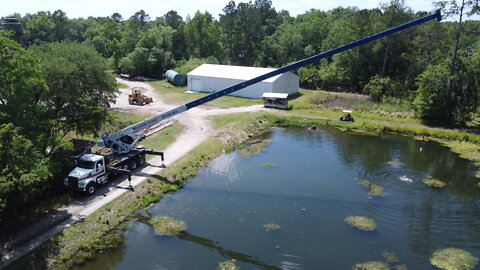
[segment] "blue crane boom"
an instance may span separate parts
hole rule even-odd
[[[336,54],[359,46],[372,41],[395,33],[426,22],[435,19],[440,22],[442,13],[438,10],[431,14],[375,34],[341,46],[336,48],[310,57],[267,73],[249,80],[237,84],[222,90],[190,102],[184,104],[168,111],[152,117],[110,135],[106,133],[101,136],[106,145],[111,147],[114,153],[124,154],[129,152],[136,147],[138,141],[142,139],[144,135],[137,135],[134,133],[143,129],[147,129],[161,121],[200,105],[218,98],[227,95],[244,88],[272,77],[307,65]]]

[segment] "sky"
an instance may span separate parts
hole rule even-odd
[[[169,11],[174,10],[185,19],[187,15],[194,16],[195,12],[199,10],[202,12],[207,11],[218,19],[220,14],[223,14],[222,9],[228,4],[229,0],[178,0],[174,1],[160,0],[0,0],[0,17],[11,15],[15,12],[19,13],[23,16],[27,13],[33,14],[39,11],[54,11],[60,9],[67,14],[67,18],[77,18],[81,17],[86,18],[90,16],[97,17],[103,17],[110,16],[116,12],[121,14],[124,19],[127,19],[142,8],[152,19],[162,16]],[[311,9],[329,10],[333,8],[341,6],[346,7],[351,6],[355,6],[361,9],[368,9],[378,7],[380,2],[386,2],[389,0],[358,0],[354,1],[348,0],[272,0],[272,5],[277,11],[284,10],[288,10],[291,16],[302,14]],[[405,0],[406,6],[410,7],[415,11],[434,11],[433,0]],[[236,1],[236,3],[247,2],[246,0]]]

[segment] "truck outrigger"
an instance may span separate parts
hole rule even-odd
[[[146,132],[153,126],[166,119],[186,111],[192,108],[239,90],[251,85],[272,77],[307,65],[336,54],[356,47],[380,38],[406,29],[433,19],[440,21],[441,17],[440,9],[434,13],[406,23],[401,25],[330,50],[299,61],[230,87],[190,102],[142,121],[112,134],[104,133],[101,140],[97,142],[90,142],[91,145],[81,155],[77,156],[77,167],[68,175],[63,184],[74,189],[84,191],[89,194],[93,194],[98,184],[105,183],[110,175],[117,173],[126,173],[130,176],[131,172],[144,163],[146,154],[160,155],[164,161],[163,152],[145,149],[137,144],[139,141],[145,138]],[[96,143],[104,148],[94,154],[91,153],[91,149]]]

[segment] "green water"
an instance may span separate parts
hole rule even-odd
[[[220,156],[188,182],[182,190],[167,196],[147,210],[149,215],[167,215],[186,222],[188,230],[179,237],[155,235],[153,229],[140,218],[131,221],[125,233],[125,246],[103,253],[77,269],[216,269],[219,263],[233,258],[241,269],[350,269],[357,263],[375,260],[383,262],[382,252],[392,252],[410,269],[436,269],[428,263],[430,255],[437,249],[452,247],[463,248],[479,258],[480,254],[480,190],[476,188],[475,166],[436,143],[415,141],[400,136],[386,135],[380,137],[353,135],[330,129],[312,131],[300,129],[274,129],[265,138],[271,141],[262,152],[247,156],[234,152]],[[359,231],[345,223],[344,219],[352,214],[375,219],[378,229],[372,232]],[[387,195],[383,197],[372,197],[358,181],[364,179],[382,186]],[[448,183],[447,187],[441,190],[432,189],[421,182],[428,175]],[[264,224],[279,224],[281,228],[275,231],[265,231]]]

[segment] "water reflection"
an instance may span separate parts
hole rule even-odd
[[[226,155],[225,158],[221,159],[216,159],[212,161],[209,165],[209,166],[214,173],[218,175],[221,175],[225,182],[231,183],[239,179],[239,175],[235,166],[235,161],[240,157],[237,155]]]
[[[280,268],[269,265],[261,261],[257,258],[244,254],[223,248],[218,242],[215,242],[209,239],[204,238],[197,236],[185,232],[178,236],[180,239],[192,242],[208,248],[217,252],[223,257],[233,259],[237,261],[243,262],[251,265],[260,267],[261,269],[272,270],[276,270],[280,269]]]

